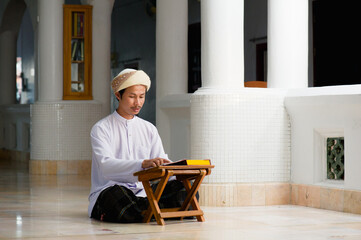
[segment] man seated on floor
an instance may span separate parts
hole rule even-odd
[[[147,168],[159,166],[170,161],[164,151],[162,143],[156,127],[151,123],[136,116],[140,111],[145,101],[146,93],[150,89],[151,82],[148,75],[141,70],[125,69],[118,74],[112,81],[111,86],[114,93],[119,103],[118,108],[113,113],[96,123],[91,130],[92,160],[91,185],[88,213],[91,218],[109,222],[120,222],[124,223],[135,222],[142,222],[143,217],[142,212],[147,209],[148,203],[142,183],[138,181],[137,177],[133,176],[133,173]],[[160,206],[167,208],[180,207],[185,197],[183,184],[177,180],[173,180],[168,183],[160,200]]]

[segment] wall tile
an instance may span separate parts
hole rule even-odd
[[[344,201],[344,190],[342,189],[335,189],[325,188],[321,188],[320,191],[320,198],[321,196],[320,203],[320,208],[325,209],[337,211],[343,211]]]
[[[298,195],[297,193],[298,197],[298,205],[303,206],[307,206],[308,193],[307,192],[307,186],[305,185],[298,185]]]
[[[61,175],[66,174],[68,173],[67,169],[68,161],[66,160],[59,160],[55,162],[57,163],[56,166],[57,164],[56,174]]]
[[[310,185],[295,184],[281,183],[254,183],[236,184],[232,183],[216,184],[202,184],[199,190],[201,206],[217,206],[221,207],[232,206],[254,206],[277,205],[281,205],[290,204],[325,209],[343,212],[341,211],[357,214],[361,214],[361,191],[357,191],[340,189],[332,189],[327,187]]]
[[[267,183],[266,185],[265,183],[266,191],[266,205],[286,205],[290,204],[290,184],[286,183]]]
[[[40,174],[41,170],[40,162],[38,161],[36,161],[30,160],[29,167],[29,174]]]
[[[44,161],[44,163],[45,163],[43,167],[44,167],[44,172],[46,172],[46,174],[51,175],[56,175],[57,173],[57,161]]]
[[[265,204],[265,184],[253,184],[252,187],[252,205],[255,206],[264,206]]]
[[[45,103],[38,103],[31,105],[31,159],[40,160],[90,160],[91,158],[90,132],[91,128],[96,122],[102,118],[101,112],[101,104],[94,101],[81,102],[73,102],[69,103],[65,102]]]
[[[210,158],[215,167],[211,175],[204,180],[205,183],[227,183],[288,182],[290,179],[290,129],[289,120],[283,104],[283,96],[280,95],[247,91],[243,91],[239,93],[221,94],[194,94],[191,98],[191,158]]]
[[[359,191],[344,190],[344,212],[354,213],[357,214],[361,214],[361,192]]]
[[[298,198],[298,205],[310,207],[320,208],[320,188],[319,186],[303,185],[298,185],[298,194],[297,192]]]
[[[291,201],[290,199],[291,204],[295,205],[299,205],[298,202],[298,185],[296,184],[290,184],[291,190]]]
[[[52,161],[46,160],[30,160],[29,169],[29,173],[33,175],[68,175],[66,174],[73,175],[91,175],[91,160],[50,160]]]
[[[250,184],[238,184],[237,186],[236,193],[235,206],[251,206],[252,204],[252,185]]]

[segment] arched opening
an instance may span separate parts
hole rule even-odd
[[[35,79],[35,72],[34,49],[34,33],[32,25],[29,11],[26,9],[23,16],[18,35],[17,42],[17,53],[16,57],[17,61],[17,74],[17,96],[16,94],[17,103],[24,104],[34,103]]]
[[[16,103],[16,60],[16,44],[19,31],[23,16],[26,8],[26,3],[22,0],[12,0],[8,2],[6,7],[1,20],[0,31],[0,96],[0,104],[12,104]]]
[[[30,148],[30,106],[28,103],[34,103],[35,62],[34,57],[34,32],[29,10],[24,0],[11,0],[0,3],[0,8],[4,9],[0,13],[0,149],[1,157],[5,156],[6,160],[21,162],[28,164]]]

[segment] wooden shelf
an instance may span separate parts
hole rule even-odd
[[[63,100],[92,100],[92,51],[92,6],[88,5],[63,5],[64,20],[63,39]]]

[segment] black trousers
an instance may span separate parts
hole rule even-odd
[[[142,222],[143,218],[142,212],[148,208],[149,204],[147,198],[143,197],[136,197],[132,191],[125,187],[117,185],[115,185],[102,191],[99,196],[92,210],[91,218],[108,222],[129,223]],[[173,208],[180,207],[185,199],[186,195],[186,192],[182,183],[176,179],[168,182],[159,201],[160,208]],[[153,191],[155,191],[157,184],[152,185]]]

